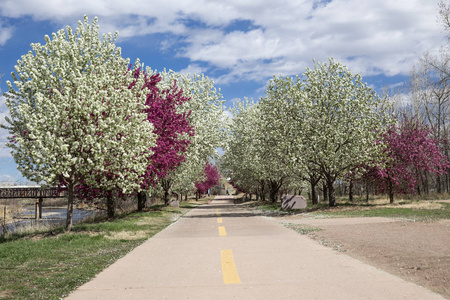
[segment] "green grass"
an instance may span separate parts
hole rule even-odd
[[[450,205],[446,203],[443,203],[443,207],[440,209],[428,209],[404,208],[400,206],[386,207],[380,207],[374,206],[369,209],[362,209],[348,210],[341,211],[337,210],[328,210],[320,211],[320,215],[324,216],[335,217],[378,217],[401,218],[410,220],[421,221],[428,221],[442,219],[450,219]]]
[[[307,225],[301,224],[297,224],[287,223],[282,225],[286,226],[284,227],[290,228],[299,233],[303,235],[306,235],[312,232],[320,231],[324,229],[322,229],[317,227],[312,227]]]
[[[281,211],[281,204],[279,203],[266,203],[257,206],[259,210],[266,211],[272,211],[276,212],[277,211]]]
[[[59,299],[91,279],[103,269],[170,224],[176,216],[185,211],[181,209],[159,207],[152,207],[149,211],[134,213],[109,221],[76,225],[70,233],[64,233],[62,228],[39,232],[26,236],[11,236],[0,240],[0,299]]]
[[[391,205],[384,203],[379,204],[375,203],[357,202],[338,202],[336,207],[330,208],[327,203],[322,202],[316,205],[309,203],[307,208],[298,210],[285,211],[281,210],[281,204],[264,202],[252,203],[246,206],[250,209],[255,209],[259,211],[263,214],[276,215],[281,215],[288,214],[293,215],[308,214],[308,217],[326,217],[330,218],[339,217],[378,217],[399,218],[417,221],[429,221],[441,219],[450,219],[450,203],[440,203],[441,207],[437,209],[431,209],[420,205],[431,202],[424,200],[419,201],[403,200],[399,203],[395,203]],[[405,205],[413,206],[411,207],[402,207]]]

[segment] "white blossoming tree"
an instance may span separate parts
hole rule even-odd
[[[148,150],[156,144],[152,124],[146,121],[147,115],[143,112],[143,104],[137,102],[138,88],[141,84],[136,84],[136,89],[129,89],[129,84],[133,81],[132,72],[128,72],[129,60],[121,58],[121,49],[114,44],[118,34],[103,35],[103,40],[99,36],[97,18],[90,25],[85,15],[84,22],[80,21],[74,33],[69,26],[45,38],[46,44],[31,44],[32,51],[24,55],[18,61],[12,74],[13,82],[7,82],[9,89],[6,95],[11,117],[7,119],[11,142],[8,144],[19,169],[26,178],[39,183],[66,186],[68,193],[68,207],[66,229],[71,230],[74,195],[74,187],[81,181],[108,191],[120,189],[125,193],[140,189],[138,178],[145,170],[152,152]]]
[[[307,128],[308,120],[311,116],[311,102],[303,87],[303,81],[298,75],[294,78],[290,77],[274,76],[267,86],[266,93],[266,97],[261,99],[261,104],[263,112],[262,116],[265,121],[265,132],[273,142],[274,154],[279,164],[288,167],[288,173],[297,186],[301,185],[301,181],[308,181],[311,187],[311,199],[313,204],[316,204],[317,198],[315,191],[315,187],[321,178],[321,174],[314,163],[305,155],[305,147],[307,143],[305,136],[308,132]]]
[[[388,113],[390,105],[387,100],[378,97],[374,91],[363,82],[359,74],[354,75],[345,65],[331,58],[328,63],[316,63],[314,69],[307,69],[304,75],[304,91],[307,95],[308,102],[305,106],[307,117],[304,121],[303,140],[303,147],[299,149],[312,167],[320,172],[327,184],[329,195],[329,206],[335,206],[335,192],[333,184],[335,180],[363,164],[369,165],[376,161],[381,161],[383,145],[377,141],[391,119]]]
[[[261,119],[261,112],[257,103],[252,100],[245,99],[236,103],[232,110],[233,118],[228,137],[225,149],[225,153],[222,158],[221,168],[228,171],[233,185],[240,191],[251,194],[255,193],[265,199],[265,189],[267,188],[266,177],[264,173],[263,165],[265,164],[259,148],[260,143],[259,136],[259,123]]]

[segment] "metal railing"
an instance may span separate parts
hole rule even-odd
[[[4,186],[0,188],[0,198],[6,199],[19,198],[62,198],[67,197],[67,191],[59,188],[43,188],[39,186]]]
[[[51,188],[43,188],[40,186],[0,186],[0,199],[8,199],[31,198],[35,198],[35,219],[42,219],[42,214],[43,198],[63,198],[67,197],[67,190],[59,188],[49,187]]]

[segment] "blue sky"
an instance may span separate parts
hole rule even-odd
[[[408,78],[409,71],[420,56],[427,51],[435,52],[446,42],[442,27],[437,20],[439,0],[334,0],[330,1],[310,0],[260,0],[256,1],[242,0],[215,1],[199,0],[94,0],[0,0],[0,74],[4,74],[0,81],[1,91],[6,92],[5,81],[9,79],[17,60],[31,49],[29,43],[38,42],[44,43],[44,34],[50,34],[68,25],[74,28],[85,13],[91,20],[98,15],[101,32],[119,31],[118,45],[122,48],[123,56],[133,60],[138,57],[145,65],[157,70],[168,69],[185,73],[203,73],[214,80],[216,87],[220,89],[229,108],[237,98],[251,97],[257,100],[264,95],[265,85],[274,74],[284,76],[302,74],[306,67],[312,67],[313,59],[324,61],[331,56],[346,64],[354,73],[361,73],[365,81],[378,91],[383,87],[400,87]],[[7,149],[0,150],[0,180],[23,180],[15,168]],[[8,114],[4,101],[4,97],[0,96],[0,118]],[[6,132],[0,131],[0,141],[5,142]]]

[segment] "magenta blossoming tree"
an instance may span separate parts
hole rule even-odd
[[[415,193],[417,187],[421,180],[425,180],[428,173],[438,175],[443,174],[450,165],[448,161],[442,154],[439,149],[439,142],[433,138],[431,132],[427,126],[422,125],[415,119],[409,120],[404,118],[398,126],[391,126],[383,136],[383,141],[387,146],[385,153],[388,159],[384,167],[376,167],[369,170],[363,177],[375,179],[378,184],[381,191],[387,191],[390,199],[390,203],[394,203],[394,193]]]
[[[200,182],[195,182],[195,187],[197,191],[197,195],[204,194],[211,188],[219,184],[220,182],[220,175],[216,166],[210,163],[206,163],[204,170],[204,180]]]
[[[180,113],[178,112],[181,105],[190,99],[183,95],[183,89],[176,87],[176,80],[173,85],[163,89],[159,89],[157,85],[161,80],[161,76],[157,74],[148,75],[141,70],[137,70],[134,75],[137,80],[140,76],[144,76],[145,82],[143,88],[147,92],[145,104],[148,121],[153,124],[154,128],[153,132],[157,135],[156,146],[152,148],[153,155],[149,161],[145,175],[142,178],[142,191],[138,193],[138,211],[144,208],[146,200],[146,195],[145,191],[151,186],[155,186],[158,181],[165,177],[185,160],[185,153],[190,142],[189,137],[194,135],[194,130],[188,121],[189,113],[184,112]]]

